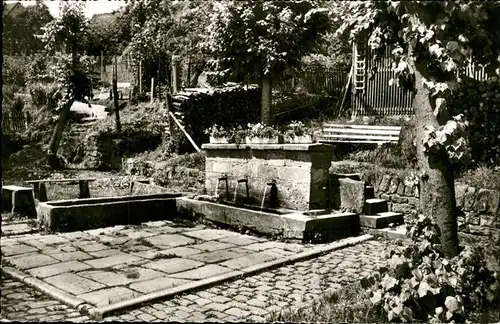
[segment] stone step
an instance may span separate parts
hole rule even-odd
[[[367,199],[365,200],[364,209],[365,215],[376,215],[379,213],[388,212],[388,205],[386,200],[373,198],[371,199]]]
[[[399,239],[402,240],[410,240],[410,239],[406,234],[406,227],[405,225],[401,225],[394,228],[374,229],[369,229],[367,232],[370,234],[377,236],[383,237],[389,240]]]
[[[373,199],[375,198],[374,187],[375,186],[367,185],[365,187],[365,199]]]
[[[403,214],[394,212],[383,212],[376,215],[360,215],[360,227],[377,228],[375,229],[385,228],[389,226],[389,224],[394,224],[398,225],[404,222]]]

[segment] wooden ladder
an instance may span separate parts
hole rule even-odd
[[[361,55],[360,54],[358,50],[358,46],[355,44],[353,45],[354,53],[354,77],[354,81],[353,83],[355,91],[359,91],[362,92],[365,90],[366,70],[366,59]]]

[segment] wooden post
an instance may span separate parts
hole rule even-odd
[[[103,56],[103,52],[101,51],[100,61],[100,65],[101,79],[102,81],[104,78],[104,69]]]
[[[160,81],[161,63],[161,56],[159,56],[158,64],[157,77],[157,83],[158,91],[157,93],[158,101],[161,102],[161,96]]]
[[[142,94],[142,59],[139,63],[139,93]]]
[[[113,92],[113,99],[115,118],[116,130],[119,135],[121,132],[121,125],[119,113],[118,93],[117,86],[117,59],[114,55],[113,70],[112,88]]]
[[[33,184],[34,197],[39,200],[40,196],[39,183],[35,182]]]
[[[173,130],[171,126],[170,116],[170,112],[172,109],[172,97],[170,93],[167,93],[165,102],[166,106],[167,120],[167,127],[170,138],[172,138],[174,137]]]
[[[80,180],[79,183],[79,187],[80,191],[78,199],[86,198],[90,198],[90,194],[89,190],[88,181],[82,180]]]
[[[180,57],[176,55],[175,55],[173,56],[172,57],[172,93],[175,94],[180,90],[180,80],[179,75],[180,77],[179,65]]]
[[[151,87],[150,102],[153,103],[154,97],[154,79],[152,76],[151,81]]]
[[[48,200],[47,196],[46,187],[44,183],[39,183],[39,200],[40,202],[44,202]]]

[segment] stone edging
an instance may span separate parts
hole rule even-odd
[[[73,296],[36,278],[26,274],[23,272],[11,267],[2,267],[2,271],[9,275],[15,279],[24,283],[29,286],[34,287],[34,288],[55,299],[76,309],[82,313],[86,313],[89,308],[93,307],[84,300]]]
[[[2,271],[16,279],[50,296],[55,299],[76,309],[81,313],[89,316],[93,320],[100,320],[107,314],[124,308],[128,308],[158,299],[170,297],[177,294],[206,287],[214,284],[232,280],[243,277],[252,275],[276,267],[314,257],[342,248],[352,246],[375,238],[369,234],[363,235],[349,238],[342,242],[336,242],[291,256],[272,261],[250,266],[244,269],[232,271],[221,275],[159,291],[143,295],[139,297],[124,301],[101,307],[95,307],[82,300],[27,274],[12,267],[2,267]]]

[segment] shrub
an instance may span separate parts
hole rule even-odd
[[[408,233],[415,240],[407,246],[402,244],[387,251],[389,262],[388,268],[384,269],[384,275],[381,281],[371,288],[371,301],[375,306],[381,305],[387,313],[389,321],[412,322],[416,321],[429,322],[464,322],[468,313],[475,309],[487,307],[498,302],[498,283],[495,279],[494,273],[486,267],[483,250],[479,247],[467,247],[462,250],[459,256],[449,259],[445,258],[439,244],[439,229],[430,218],[421,215],[408,224],[409,229]]]
[[[453,107],[452,115],[465,114],[465,119],[469,122],[470,142],[472,150],[472,156],[475,162],[490,165],[498,165],[500,161],[500,130],[500,81],[496,80],[491,80],[482,82],[471,79],[467,79],[450,100],[448,106]]]
[[[28,81],[28,58],[23,57],[3,56],[3,64],[2,75],[4,84],[15,85],[19,87],[25,87]]]
[[[56,109],[58,101],[62,98],[62,94],[58,90],[58,86],[54,83],[34,83],[29,85],[29,91],[31,98],[32,105],[38,108],[45,107],[53,112]]]

